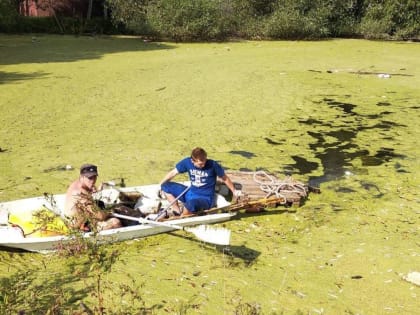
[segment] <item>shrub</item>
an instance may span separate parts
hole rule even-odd
[[[366,13],[362,19],[360,27],[361,34],[366,38],[387,39],[385,38],[406,39],[418,37],[420,34],[420,4],[418,1],[410,0],[402,0],[398,1],[392,0],[376,0],[371,2],[366,9]]]
[[[12,32],[15,27],[17,22],[18,14],[15,7],[12,5],[12,1],[8,0],[0,0],[0,32]]]
[[[225,33],[220,18],[220,12],[217,1],[205,0],[197,0],[193,1],[187,0],[164,0],[157,1],[149,5],[147,9],[147,19],[151,27],[160,37],[173,39],[177,41],[184,41],[207,40],[220,38]]]
[[[329,11],[327,6],[312,6],[305,2],[296,2],[282,1],[271,16],[267,20],[265,31],[265,36],[272,38],[283,39],[314,39],[328,37],[330,33],[328,26]]]

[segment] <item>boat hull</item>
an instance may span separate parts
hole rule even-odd
[[[157,226],[146,224],[141,224],[109,230],[101,231],[95,236],[92,232],[82,234],[82,237],[90,239],[94,239],[101,243],[110,243],[141,238],[157,234],[169,232],[177,230],[178,229],[165,226]],[[0,239],[0,246],[9,248],[13,248],[36,252],[43,252],[55,250],[62,245],[64,245],[72,240],[72,237],[66,236],[50,236],[48,237],[41,237],[8,239]],[[168,221],[172,224],[182,226],[189,226],[203,224],[210,224],[223,222],[229,220],[235,213],[221,213],[202,216],[191,217]]]
[[[32,237],[24,237],[13,232],[12,227],[5,222],[0,222],[0,246],[4,248],[12,248],[35,252],[46,252],[54,250],[74,240],[75,236],[60,235],[54,236]],[[137,225],[127,226],[115,229],[101,231],[95,235],[93,232],[80,234],[83,238],[96,241],[100,243],[110,243],[141,238],[157,234],[170,232],[178,229],[167,226],[158,226],[151,224],[139,224]],[[48,197],[36,197],[0,203],[0,213],[14,214],[15,215],[32,213],[38,209],[43,208],[49,209],[58,215],[62,215],[62,210],[64,206],[65,194]],[[218,213],[199,216],[193,216],[167,221],[167,223],[180,226],[190,226],[204,224],[210,224],[223,222],[229,220],[235,213]],[[157,185],[131,187],[122,189],[123,191],[128,192],[136,191],[141,193],[145,201],[150,200],[155,201],[154,195],[158,187]],[[218,196],[218,206],[226,206],[228,203],[223,197]],[[110,192],[104,191],[105,199],[112,194]]]

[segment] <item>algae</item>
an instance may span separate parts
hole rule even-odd
[[[230,314],[241,311],[269,314],[415,314],[419,308],[419,288],[403,280],[408,273],[418,271],[420,265],[419,222],[419,122],[420,45],[408,42],[376,42],[360,40],[336,40],[312,42],[245,42],[193,44],[147,43],[135,37],[107,37],[99,38],[37,35],[36,42],[29,36],[0,36],[0,200],[4,201],[50,193],[61,193],[76,176],[79,165],[91,161],[99,166],[100,180],[123,178],[128,186],[155,183],[196,145],[202,146],[228,169],[268,170],[282,176],[287,174],[321,187],[321,195],[312,195],[301,208],[279,208],[260,215],[244,215],[223,225],[232,230],[231,248],[218,248],[201,243],[179,232],[108,246],[121,254],[105,277],[108,282],[107,297],[112,308],[121,311],[129,301],[119,290],[123,284],[132,283],[145,303],[155,314],[178,313]],[[12,296],[22,309],[47,310],[54,302],[68,311],[79,302],[94,303],[89,290],[92,279],[83,277],[84,265],[76,260],[4,250],[0,252],[1,281],[5,284],[26,284]],[[42,295],[40,299],[30,293],[30,288]],[[18,274],[28,274],[24,280]]]

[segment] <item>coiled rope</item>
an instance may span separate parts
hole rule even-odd
[[[262,191],[266,193],[266,198],[274,195],[278,198],[283,198],[284,201],[283,204],[287,203],[287,199],[284,193],[295,193],[302,197],[307,197],[308,192],[304,185],[304,184],[294,180],[291,176],[287,176],[285,180],[279,180],[263,171],[256,171],[253,175],[253,179],[259,186]]]

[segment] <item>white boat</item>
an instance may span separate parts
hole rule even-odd
[[[45,252],[54,250],[58,247],[71,241],[75,236],[70,236],[63,233],[56,235],[37,235],[37,233],[30,235],[26,235],[22,232],[22,228],[10,224],[10,218],[32,218],[34,213],[42,209],[61,218],[64,207],[65,194],[58,194],[58,195],[29,198],[0,203],[0,246],[4,248],[13,248],[36,252]],[[96,240],[102,243],[108,243],[140,238],[156,234],[168,232],[179,229],[179,226],[193,226],[203,224],[208,224],[217,223],[229,220],[236,213],[216,213],[199,216],[195,216],[187,217],[165,221],[165,226],[157,226],[153,223],[149,223],[126,226],[120,228],[101,231],[95,236],[93,232],[82,233],[82,237]],[[145,211],[155,206],[161,201],[163,207],[167,207],[167,201],[158,199],[156,195],[159,185],[147,185],[145,186],[127,187],[118,189],[114,188],[108,188],[96,194],[95,198],[101,200],[108,206],[111,204],[119,202],[120,193],[138,193],[142,196],[138,201],[136,206]],[[217,194],[216,199],[216,207],[225,207],[230,205],[222,195]],[[178,226],[178,228],[172,227],[170,225]]]

